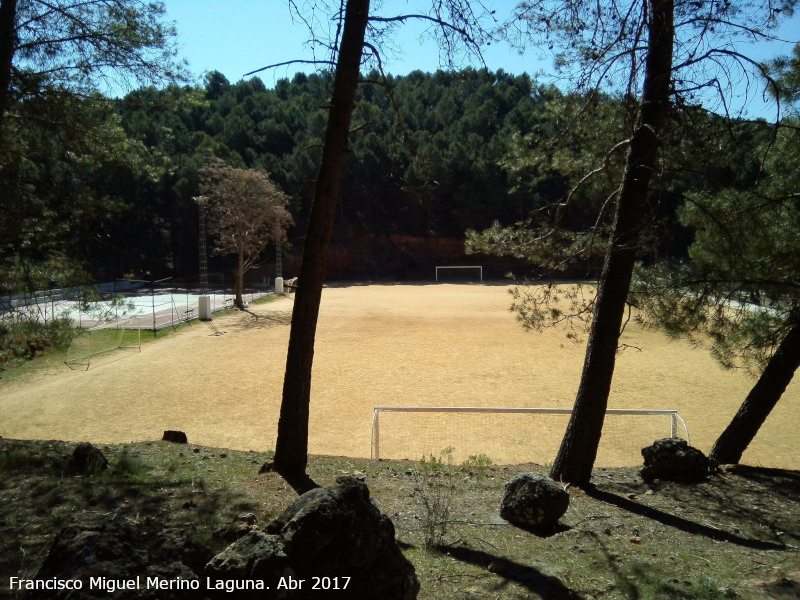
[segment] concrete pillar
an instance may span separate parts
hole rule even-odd
[[[212,320],[211,306],[210,297],[206,295],[199,297],[198,302],[198,316],[201,321],[208,321]]]

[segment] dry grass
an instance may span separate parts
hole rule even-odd
[[[325,288],[317,336],[311,411],[311,450],[312,454],[369,457],[373,406],[395,405],[458,406],[571,407],[577,389],[585,348],[566,339],[562,330],[539,334],[523,332],[508,309],[511,302],[506,285],[354,285]],[[142,352],[111,362],[93,364],[89,371],[72,371],[52,357],[50,369],[9,382],[0,379],[0,435],[21,439],[54,439],[111,443],[159,439],[166,428],[185,431],[193,443],[233,449],[267,451],[273,447],[281,394],[292,299],[254,306],[253,313],[235,313],[213,321],[225,335],[215,335],[207,326],[198,323],[141,348]],[[704,351],[630,324],[621,341],[642,351],[629,348],[619,356],[609,408],[677,409],[690,427],[692,444],[707,452],[754,382],[742,373],[722,370]],[[800,383],[793,383],[743,458],[748,464],[798,469]],[[498,462],[549,461],[548,450],[538,457],[528,448],[509,458],[492,449],[456,448],[468,454],[484,452]],[[539,435],[546,449],[558,444],[561,432]],[[411,447],[398,458],[417,459],[430,449]],[[634,447],[630,464],[639,463],[638,450]]]

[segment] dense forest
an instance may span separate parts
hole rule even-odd
[[[89,97],[71,108],[95,120],[94,134],[75,147],[66,128],[48,130],[48,122],[29,120],[27,136],[29,200],[9,207],[4,225],[9,235],[3,258],[6,274],[38,264],[37,288],[67,285],[70,273],[83,273],[98,282],[127,276],[194,277],[198,270],[198,171],[214,156],[234,167],[262,170],[291,198],[289,209],[296,223],[289,233],[288,266],[300,254],[326,120],[332,77],[324,74],[297,74],[268,89],[258,77],[233,84],[216,71],[206,75],[204,86],[141,87],[110,103]],[[486,264],[492,277],[514,270],[517,275],[541,276],[544,270],[520,260],[464,256],[464,231],[518,223],[565,197],[575,181],[575,171],[586,166],[586,157],[624,134],[628,110],[626,99],[571,97],[552,87],[538,85],[530,76],[470,69],[459,72],[414,73],[385,80],[376,72],[365,74],[359,90],[329,269],[330,279],[430,279],[435,264]],[[722,120],[700,110],[687,111],[674,132],[676,157],[665,176],[670,182],[662,196],[660,248],[674,256],[685,255],[689,238],[671,216],[682,189],[699,185],[706,189],[749,183],[759,170],[757,146],[772,134],[766,122],[739,122],[722,130]],[[601,191],[588,187],[578,194],[568,222],[570,229],[587,229],[595,223]],[[695,156],[679,127],[691,125],[695,137],[722,137],[719,156]],[[570,131],[569,110],[585,111],[591,105],[595,124]],[[534,153],[548,154],[552,140],[569,138],[547,161],[524,158]],[[212,269],[229,269],[223,258],[213,258]],[[267,251],[264,262],[269,277],[274,254]],[[12,278],[3,278],[4,291],[16,286]],[[589,274],[585,263],[576,274]]]
[[[518,220],[524,209],[509,191],[509,179],[500,164],[516,132],[529,129],[540,119],[553,90],[537,88],[529,77],[469,70],[460,73],[412,74],[381,84],[377,72],[365,76],[354,115],[354,128],[335,235],[335,253],[367,243],[377,254],[361,250],[332,264],[334,278],[401,278],[422,276],[411,263],[403,263],[401,246],[414,237],[416,244],[431,238],[463,238],[465,228],[488,226],[493,219]],[[327,116],[325,106],[330,93],[330,76],[297,74],[291,81],[282,80],[270,91],[257,79],[231,84],[218,73],[210,73],[204,89],[139,90],[118,102],[117,110],[127,134],[163,157],[165,171],[158,185],[158,205],[149,205],[140,226],[146,228],[154,211],[168,227],[164,257],[171,257],[170,264],[150,264],[153,269],[173,268],[183,273],[194,268],[195,229],[185,224],[197,222],[191,198],[196,194],[196,172],[210,153],[237,166],[265,170],[292,199],[290,210],[297,224],[290,237],[295,251],[300,250]],[[154,200],[129,200],[139,210]]]

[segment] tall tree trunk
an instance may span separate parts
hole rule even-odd
[[[731,422],[714,444],[709,456],[721,464],[734,464],[739,462],[743,454],[790,383],[796,371],[800,366],[800,324],[795,324],[781,343],[760,377],[749,393]]]
[[[674,30],[673,21],[673,0],[650,0],[649,42],[639,120],[630,143],[625,170],[616,209],[614,226],[599,283],[594,316],[589,338],[581,380],[572,415],[551,472],[553,480],[583,484],[588,483],[597,453],[614,370],[620,330],[636,257],[641,231],[646,219],[649,195],[648,189],[655,165],[661,127],[669,105]]]
[[[1,0],[0,5],[0,120],[2,120],[9,104],[10,85],[16,42],[16,14],[17,0]]]
[[[5,117],[10,105],[10,95],[11,77],[16,44],[16,16],[17,0],[0,0],[0,154],[7,152],[5,136],[6,129],[4,125]]]
[[[272,467],[296,488],[305,486],[308,448],[308,428],[312,370],[315,336],[330,240],[347,152],[349,131],[360,70],[360,65],[369,10],[369,0],[348,0],[337,64],[328,122],[320,167],[317,177],[299,276],[299,285],[294,302],[276,447]]]

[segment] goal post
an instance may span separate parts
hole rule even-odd
[[[482,266],[478,265],[471,266],[435,266],[436,283],[440,282],[440,270],[444,271],[451,270],[465,270],[465,269],[478,271],[479,281],[482,282],[483,278]]]
[[[464,461],[470,456],[484,454],[497,464],[510,464],[526,462],[551,463],[555,458],[573,409],[559,408],[445,407],[383,407],[374,407],[372,423],[371,458],[416,459],[430,455],[438,456],[444,448],[453,448],[453,460]],[[600,467],[635,466],[641,464],[641,448],[651,445],[655,440],[667,437],[679,437],[690,441],[687,425],[676,410],[634,409],[607,409],[596,465]]]
[[[79,330],[68,348],[64,363],[72,369],[82,368],[88,370],[93,361],[97,362],[99,356],[105,356],[104,360],[117,351],[128,352],[139,352],[141,348],[141,329],[137,327],[131,327],[133,321],[129,319],[124,321],[104,322],[93,327]]]

